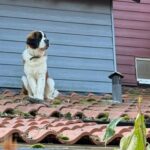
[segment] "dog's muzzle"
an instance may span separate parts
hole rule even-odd
[[[46,45],[47,49],[49,46],[49,41],[50,40],[46,39],[44,41]]]

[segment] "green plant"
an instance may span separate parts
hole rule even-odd
[[[23,117],[27,118],[31,117],[31,114],[29,113],[23,113]]]
[[[61,139],[67,141],[65,140],[69,140],[69,138],[65,136],[61,137]]]
[[[44,149],[45,147],[45,145],[38,143],[30,146],[32,147],[30,148],[40,148]]]
[[[20,117],[29,118],[33,116],[29,113],[20,111],[21,110],[16,110],[15,109],[14,114],[20,116]]]
[[[0,117],[6,117],[11,118],[15,117],[15,114],[12,113],[0,112]]]
[[[107,144],[107,143],[111,137],[115,134],[115,128],[120,121],[124,119],[121,117],[122,118],[118,118],[111,121],[107,126],[105,133],[103,137],[103,141],[105,142],[105,147]]]
[[[2,93],[0,96],[0,100],[4,99],[4,95]]]
[[[52,104],[55,105],[59,105],[63,102],[59,99],[55,99]]]
[[[144,118],[144,116],[141,110],[141,97],[139,97],[138,104],[138,112],[137,116],[135,120],[134,127],[133,131],[127,136],[122,137],[121,141],[120,142],[120,148],[115,150],[150,150],[150,146],[146,139],[146,128]],[[108,140],[115,134],[115,130],[114,129],[118,123],[118,122],[122,120],[122,118],[119,118],[114,120],[107,126],[106,131],[103,139],[105,143],[106,146]]]
[[[69,137],[65,136],[61,134],[60,136],[59,134],[59,137],[60,139],[65,141],[69,140]]]
[[[87,102],[95,102],[97,100],[93,98],[89,98],[88,100],[87,98]]]
[[[107,112],[102,114],[101,113],[98,117],[97,119],[96,117],[96,121],[103,121],[101,122],[105,121],[109,121],[109,113]]]
[[[122,116],[123,120],[121,121],[130,121],[132,119],[126,114],[125,114]]]
[[[64,116],[66,119],[71,120],[72,120],[72,116],[70,112],[67,112]]]
[[[80,104],[84,105],[88,105],[93,103],[96,102],[96,99],[90,98],[88,99],[82,99],[78,102],[80,102]]]
[[[8,115],[6,113],[2,112],[0,112],[0,117],[6,117]]]

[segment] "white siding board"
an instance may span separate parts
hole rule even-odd
[[[57,80],[70,80],[74,79],[74,81],[83,81],[106,82],[110,82],[109,78],[107,77],[109,76],[111,72],[110,71],[106,72],[102,71],[83,70],[75,69],[71,69],[49,68],[49,76],[52,77]],[[14,77],[18,77],[19,78],[23,73],[23,66],[1,65],[0,66],[0,70],[3,70],[0,72],[0,76]],[[9,71],[8,69],[9,67]],[[87,75],[88,73],[88,77]]]
[[[112,89],[111,83],[101,82],[90,82],[78,81],[60,80],[55,80],[56,84],[56,88],[59,88],[59,90],[64,91],[72,91],[83,92],[83,88],[84,90],[84,92],[94,92],[92,91],[99,93],[103,93],[107,91],[111,91],[112,90],[111,87]],[[21,88],[22,87],[21,83],[21,79],[16,77],[6,77],[8,76],[2,77],[0,75],[0,84],[3,88],[4,87]]]
[[[57,2],[52,0],[28,0],[24,1],[14,0],[16,1],[8,0],[0,0],[0,5],[0,70],[4,70],[0,72],[0,87],[14,87],[16,88],[21,87],[21,77],[23,74],[23,67],[21,55],[25,47],[25,41],[28,33],[33,30],[41,30],[45,31],[51,43],[51,46],[48,51],[48,67],[50,75],[56,80],[56,86],[59,90],[68,91],[91,92],[111,92],[111,81],[108,77],[114,70],[113,45],[112,38],[113,40],[112,32],[111,11],[110,0],[95,1],[85,0],[74,1],[70,0],[58,0]]]
[[[16,77],[12,77],[8,76],[9,77],[5,76],[0,76],[0,87],[4,87],[8,88],[12,87],[10,88],[21,88],[22,87],[21,84],[21,78]]]
[[[41,20],[42,17],[42,20],[49,20],[66,22],[77,23],[95,24],[106,25],[111,25],[111,16],[108,14],[100,14],[92,13],[78,12],[61,10],[42,9],[38,8],[25,7],[17,6],[19,7],[7,5],[0,5],[0,16],[11,17],[23,18],[36,19]]]
[[[105,59],[112,59],[113,57],[113,52],[111,48],[96,48],[86,47],[76,46],[60,45],[56,45],[52,44],[47,51],[49,57],[50,56],[58,56],[71,57],[88,58]],[[7,53],[16,53],[20,55],[21,55],[23,51],[25,48],[25,44],[24,42],[6,41],[0,41],[0,52]],[[16,46],[17,44],[17,48]]]
[[[92,1],[82,0],[78,0],[78,4],[76,1],[68,0],[59,0],[55,1],[43,0],[45,1],[37,0],[28,0],[24,1],[20,0],[21,1],[15,1],[15,3],[11,0],[1,0],[0,3],[1,4],[5,5],[22,6],[32,7],[43,8],[54,9],[58,9],[72,11],[88,12],[91,13],[100,13],[111,14],[110,9],[110,7],[108,7],[108,2],[109,4],[111,2],[107,0],[100,0],[102,1],[96,0]],[[97,3],[97,5],[94,4]],[[86,2],[86,6],[85,4]]]
[[[47,33],[47,37],[48,36],[51,43],[53,44],[70,45],[76,46],[80,45],[80,46],[97,47],[102,47],[100,46],[107,48],[111,48],[112,46],[112,38],[108,37],[100,37],[92,36],[76,35],[70,34],[53,33]],[[1,37],[0,35],[0,40],[20,41],[25,41],[25,39],[29,31],[16,30],[8,29],[0,29]]]
[[[85,59],[65,57],[50,57],[48,61],[48,66],[51,67],[73,68],[75,69],[79,68],[80,69],[97,70],[111,70],[112,72],[113,68],[113,60],[109,60],[95,59]]]
[[[48,21],[40,20],[24,19],[18,18],[4,17],[0,17],[0,28],[8,29],[10,28],[10,24],[7,23],[10,22],[11,22],[11,28],[21,30],[25,30],[30,31],[31,29],[38,30],[42,30],[47,32],[56,33],[63,33],[85,35],[101,36],[105,36],[110,37],[112,36],[112,32],[110,26],[111,25],[94,25],[90,24],[72,23],[62,22]]]
[[[84,88],[85,93],[86,92],[94,92],[92,91],[99,93],[103,93],[107,91],[107,92],[111,92],[112,88],[111,83],[101,82],[91,82],[75,81],[60,80],[56,80],[56,85],[60,87],[60,89],[66,91],[66,90],[69,91],[75,91],[82,92]],[[70,85],[69,87],[67,86]]]
[[[51,45],[51,46],[48,51],[49,56],[57,56],[55,55],[59,56],[74,57],[86,58],[101,59],[112,60],[113,56],[113,52],[111,48],[95,47],[96,48],[88,47],[74,46],[60,45],[62,46],[58,45]]]
[[[63,57],[53,56],[49,56],[48,61],[48,67],[64,68],[73,69],[93,70],[113,71],[113,60],[109,60],[95,59],[75,58],[71,57]],[[8,53],[1,53],[0,58],[0,64],[16,65],[20,65],[24,62],[23,61],[20,54],[10,53],[8,56]]]
[[[20,42],[12,41],[4,40],[0,40],[0,52],[1,52],[5,53],[3,52],[10,53],[17,53],[21,54],[25,48],[25,42]]]

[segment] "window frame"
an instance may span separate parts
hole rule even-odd
[[[139,84],[150,84],[150,76],[149,79],[141,78],[138,77],[139,75],[137,62],[139,61],[137,60],[141,61],[139,60],[144,61],[149,61],[150,64],[150,58],[135,58],[136,74],[136,78]]]

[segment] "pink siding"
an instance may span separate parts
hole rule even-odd
[[[123,84],[126,85],[137,85],[136,76],[135,62],[135,58],[138,57],[150,58],[150,0],[141,0],[140,4],[134,2],[130,0],[114,0],[113,6],[114,10],[115,26],[116,46],[117,60],[117,65],[118,71],[119,71],[124,75]]]

